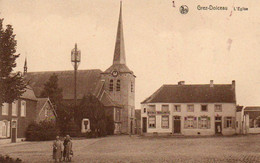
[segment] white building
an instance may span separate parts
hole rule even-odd
[[[239,106],[238,108],[237,106],[237,111],[236,120],[238,125],[236,131],[237,134],[255,134],[260,133],[260,106],[251,106],[245,107]]]
[[[212,135],[216,134],[231,135],[236,133],[235,127],[236,111],[235,81],[232,81],[232,84],[213,84],[212,79],[210,84],[197,85],[185,85],[184,81],[179,82],[178,85],[164,85],[149,97],[141,103],[141,125],[143,134],[171,134],[194,135]]]

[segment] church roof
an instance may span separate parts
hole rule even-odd
[[[106,69],[104,73],[110,73],[115,70],[119,72],[128,73],[133,73],[133,71],[132,71],[124,64],[115,64],[111,65],[107,70]]]
[[[235,94],[235,90],[232,85],[233,84],[216,84],[212,87],[211,88],[209,84],[199,85],[188,85],[184,84],[186,85],[164,85],[160,88],[153,94],[141,103],[235,103],[236,101]]]
[[[20,98],[32,100],[36,101],[37,99],[33,90],[30,86],[27,86],[25,89],[25,91]]]
[[[28,83],[33,89],[37,97],[40,97],[41,92],[44,88],[44,84],[48,81],[51,75],[56,74],[58,77],[58,83],[59,87],[63,89],[63,99],[74,99],[74,71],[72,70],[70,71],[55,71],[35,72],[28,72],[25,76],[25,80],[29,82]],[[85,95],[89,94],[89,93],[93,94],[95,90],[97,85],[100,81],[100,74],[102,71],[98,69],[94,69],[92,70],[78,70],[77,73],[77,98],[80,99]]]

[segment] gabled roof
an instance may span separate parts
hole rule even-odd
[[[45,106],[45,105],[49,104],[50,105],[53,112],[54,112],[55,116],[57,116],[55,109],[54,109],[52,104],[50,100],[48,99],[50,98],[37,98],[38,102],[37,100],[36,110],[37,114],[39,114]]]
[[[25,76],[25,80],[29,82],[28,84],[32,87],[37,97],[40,97],[41,92],[44,88],[44,84],[48,81],[51,75],[56,74],[58,77],[58,83],[59,87],[63,89],[63,99],[74,99],[74,72],[73,70],[71,71],[55,71],[35,72],[28,72]],[[81,100],[83,96],[88,94],[91,93],[92,95],[95,90],[98,83],[100,82],[101,76],[102,71],[98,69],[94,69],[90,70],[78,70],[77,73],[77,98]]]
[[[210,87],[210,84],[198,85],[188,85],[184,84],[186,85],[164,85],[160,88],[153,94],[142,102],[143,103],[236,103],[235,90],[231,84],[216,84],[215,83],[213,87]]]

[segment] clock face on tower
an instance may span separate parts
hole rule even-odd
[[[112,70],[112,76],[117,77],[118,75],[118,71],[114,70],[113,72]]]

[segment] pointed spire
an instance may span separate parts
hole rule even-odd
[[[25,58],[24,69],[24,76],[27,72],[27,68],[28,70],[27,65],[27,57]]]
[[[118,25],[117,32],[115,47],[114,54],[113,64],[126,64],[125,53],[124,43],[123,30],[122,13],[122,0],[120,3],[120,9]]]

